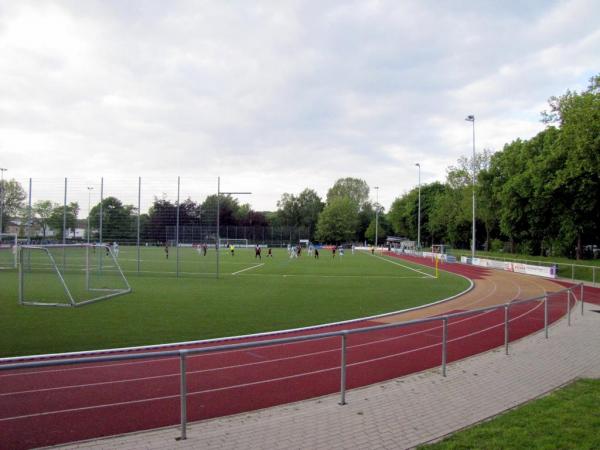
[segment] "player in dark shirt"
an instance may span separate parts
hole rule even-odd
[[[170,258],[169,257],[169,250],[168,243],[165,243],[165,247],[164,248],[166,259]]]
[[[315,259],[319,259],[319,252],[317,247],[315,247],[314,250],[314,257]]]
[[[337,247],[334,245],[332,248],[332,257],[335,258]]]

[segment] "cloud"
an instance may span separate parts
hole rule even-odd
[[[596,1],[546,2],[481,2],[471,3],[414,1],[296,2],[24,2],[0,5],[0,163],[19,179],[36,178],[96,180],[103,174],[116,190],[122,185],[126,198],[140,174],[151,188],[162,192],[161,182],[173,196],[172,182],[177,176],[208,181],[187,194],[202,196],[219,174],[228,189],[254,192],[247,200],[258,210],[272,210],[281,194],[314,187],[322,196],[338,177],[355,176],[380,187],[380,199],[387,208],[396,196],[416,185],[415,161],[421,162],[423,182],[444,179],[446,167],[471,150],[471,129],[464,116],[475,114],[477,147],[497,150],[516,137],[528,138],[544,128],[538,118],[547,98],[570,89],[582,89],[600,65],[600,6]]]

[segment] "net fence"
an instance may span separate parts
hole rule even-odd
[[[245,202],[251,200],[219,193],[218,177],[140,177],[122,178],[100,177],[77,177],[72,178],[36,178],[17,180],[21,189],[22,207],[11,216],[4,229],[18,235],[19,243],[33,245],[93,243],[115,245],[121,250],[117,256],[124,273],[214,276],[220,272],[216,247],[223,247],[230,241],[236,243],[237,247],[260,245],[280,248],[309,237],[309,228],[277,225],[266,219],[266,213],[253,211]],[[0,260],[8,259],[9,254],[0,241]]]

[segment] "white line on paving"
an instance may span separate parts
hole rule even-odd
[[[382,260],[402,267],[416,272],[425,275],[430,278],[435,278],[435,276],[419,270],[409,266],[407,266],[383,257],[375,255],[371,255],[374,257]]]
[[[233,273],[232,274],[232,275],[236,275],[243,272],[254,269],[260,267],[264,265],[264,263],[260,263],[260,264],[255,265],[238,271]]]

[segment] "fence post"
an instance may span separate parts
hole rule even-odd
[[[342,340],[341,347],[341,369],[340,392],[340,405],[345,405],[346,403],[345,399],[346,387],[346,359],[347,337],[347,331],[343,331],[343,333],[341,336]]]
[[[581,311],[581,315],[585,314],[584,313],[584,283],[581,283],[580,286],[580,295]]]
[[[545,338],[548,339],[548,297],[546,294],[544,297],[544,322]]]
[[[568,326],[571,326],[571,293],[572,295],[571,289],[573,288],[569,288],[567,292],[567,310]]]
[[[444,316],[443,320],[442,347],[442,374],[445,378],[446,376],[447,354],[447,332],[448,318]]]
[[[187,428],[187,391],[186,368],[186,358],[187,350],[180,350],[180,388],[181,426],[181,431],[180,440],[187,440],[186,426]]]
[[[509,316],[509,304],[506,304],[504,308],[504,334],[505,354],[508,355],[509,353],[509,329],[508,324],[509,324],[508,320]]]

